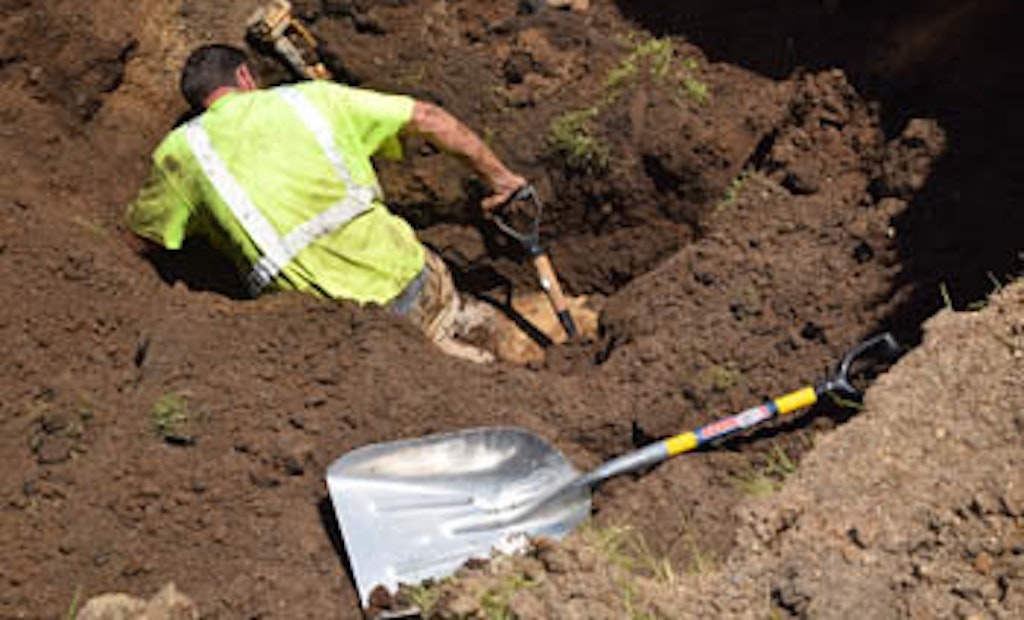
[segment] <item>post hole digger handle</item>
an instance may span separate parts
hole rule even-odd
[[[860,400],[864,394],[851,381],[850,374],[852,366],[869,352],[876,353],[881,357],[892,360],[899,354],[900,348],[893,334],[886,332],[865,340],[847,352],[825,380],[815,386],[809,386],[770,400],[763,404],[708,424],[693,431],[685,432],[608,461],[582,476],[577,483],[581,486],[592,487],[612,477],[646,468],[672,457],[691,451],[710,442],[754,427],[773,418],[813,406],[823,395],[832,394],[854,400]]]
[[[568,302],[550,259],[540,242],[540,224],[543,208],[533,184],[525,184],[515,191],[505,202],[493,210],[492,218],[498,228],[505,234],[519,242],[532,260],[538,275],[539,284],[547,296],[567,336],[571,340],[577,336],[578,332],[575,322],[570,312]],[[530,202],[534,208],[530,229],[526,231],[518,230],[509,223],[505,213],[511,206],[520,202]]]

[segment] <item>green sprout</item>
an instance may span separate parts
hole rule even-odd
[[[190,417],[187,399],[186,395],[181,393],[169,393],[160,397],[154,405],[151,414],[154,429],[157,434],[165,438],[179,434],[188,422]]]

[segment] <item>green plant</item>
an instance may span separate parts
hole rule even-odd
[[[997,278],[990,270],[986,275],[993,284],[994,288],[993,293],[995,294],[1003,292],[1004,285],[999,278]]]
[[[651,73],[656,77],[662,79],[667,78],[675,52],[674,46],[671,40],[667,38],[661,38],[659,39],[651,39],[639,45],[634,53],[639,57],[646,57],[650,59],[651,65]]]
[[[829,392],[828,396],[833,403],[840,407],[850,409],[857,411],[863,410],[864,406],[861,402],[840,396],[834,392]]]
[[[583,530],[586,540],[604,556],[607,562],[631,574],[643,574],[663,583],[673,583],[676,579],[675,571],[669,559],[654,552],[643,535],[630,527],[615,525],[600,527],[590,524]]]
[[[939,285],[940,294],[943,300],[944,307],[951,312],[956,312],[947,286],[945,282],[941,282]]]
[[[709,89],[707,84],[690,75],[683,78],[682,87],[683,93],[690,99],[700,104],[706,103],[709,98]]]
[[[685,551],[689,554],[690,558],[686,571],[692,574],[702,574],[708,571],[711,567],[713,563],[713,557],[701,548],[696,537],[691,527],[684,523],[681,527],[682,534],[673,545],[681,543],[685,546]]]
[[[756,469],[752,469],[746,473],[735,475],[732,481],[735,488],[744,494],[754,497],[760,497],[773,494],[777,489],[776,482],[760,471]]]
[[[512,620],[515,616],[510,607],[512,599],[517,592],[525,587],[529,587],[532,583],[528,578],[520,574],[511,574],[503,577],[497,586],[486,591],[481,600],[481,607],[488,620]]]
[[[743,375],[730,364],[724,366],[716,365],[712,366],[705,371],[710,389],[716,392],[724,392],[739,384]]]
[[[633,558],[627,553],[628,539],[631,531],[629,527],[615,525],[600,527],[589,521],[582,531],[584,538],[591,544],[612,564],[626,571],[632,571],[634,567]]]
[[[657,620],[657,616],[649,610],[638,605],[636,601],[635,589],[633,581],[627,581],[622,585],[623,591],[623,603],[626,616],[629,620]]]
[[[657,581],[664,584],[671,584],[675,582],[676,578],[675,572],[671,562],[668,558],[657,554],[651,549],[645,537],[639,532],[629,538],[630,553],[636,560],[637,568],[647,573]]]
[[[722,199],[715,207],[715,211],[723,210],[731,207],[735,204],[752,173],[750,169],[744,168],[729,184]]]
[[[675,55],[674,43],[668,38],[641,40],[634,38],[627,42],[634,47],[632,51],[614,68],[610,70],[605,79],[605,85],[607,92],[602,103],[609,103],[618,97],[622,90],[639,75],[641,63],[646,65],[649,75],[662,82],[671,76],[673,59]]]
[[[75,589],[66,617],[67,620],[73,620],[77,616],[82,592],[82,586],[78,585]]]
[[[560,156],[569,168],[576,170],[596,172],[607,168],[611,149],[594,135],[592,124],[598,113],[597,106],[582,110],[574,111],[563,114],[552,121],[546,141],[549,149]]]
[[[154,405],[151,414],[154,429],[157,434],[163,437],[171,436],[180,433],[188,422],[190,417],[187,395],[183,393],[173,392],[161,396]]]
[[[581,534],[587,542],[598,551],[607,563],[619,569],[622,573],[615,578],[622,590],[622,598],[626,617],[632,620],[654,620],[657,616],[636,602],[635,583],[638,574],[645,573],[663,583],[672,583],[675,579],[675,573],[669,561],[656,555],[649,546],[643,536],[628,526],[613,525],[600,527],[591,522],[582,528]]]
[[[771,494],[777,491],[784,480],[796,473],[797,465],[781,447],[775,446],[761,465],[751,468],[748,472],[735,476],[733,480],[734,486],[743,493],[757,497]]]
[[[432,582],[404,587],[402,592],[404,596],[410,603],[418,608],[423,617],[429,617],[440,597],[440,589]]]
[[[606,89],[612,92],[616,92],[635,78],[638,71],[636,60],[634,56],[630,55],[616,67],[609,71],[605,81],[605,85]]]

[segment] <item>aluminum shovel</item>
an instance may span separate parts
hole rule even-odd
[[[365,608],[374,589],[381,586],[393,594],[401,583],[410,584],[450,575],[471,558],[487,558],[495,551],[512,551],[524,545],[528,537],[563,537],[588,517],[591,511],[591,490],[609,478],[645,468],[772,419],[814,405],[825,393],[858,400],[862,393],[850,381],[850,367],[870,350],[891,358],[898,352],[898,344],[889,333],[873,337],[848,352],[828,378],[816,387],[806,387],[692,431],[663,440],[611,460],[586,473],[579,472],[561,453],[530,432],[514,428],[481,428],[362,447],[343,456],[329,467],[327,479],[330,496],[342,531],[356,587]]]

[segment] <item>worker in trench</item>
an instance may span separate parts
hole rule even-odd
[[[238,266],[252,295],[274,290],[296,290],[331,299],[381,305],[411,321],[446,353],[477,362],[491,361],[493,355],[459,338],[475,327],[487,328],[495,313],[490,306],[461,298],[442,259],[420,243],[411,226],[386,208],[370,156],[401,158],[400,134],[417,133],[445,152],[466,161],[493,191],[481,204],[485,214],[508,201],[527,181],[504,165],[489,147],[461,122],[437,106],[405,96],[384,94],[321,80],[260,90],[243,51],[229,46],[209,44],[192,52],[181,75],[181,93],[200,115],[171,132],[156,149],[149,178],[126,214],[136,250],[153,243],[171,250],[180,249],[186,237],[202,236]]]

